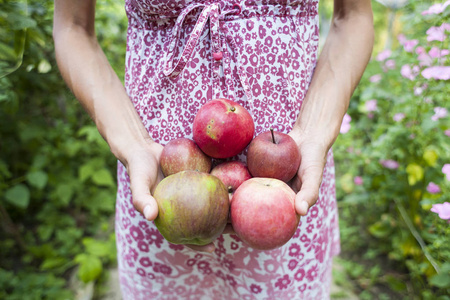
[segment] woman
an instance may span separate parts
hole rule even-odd
[[[332,259],[339,251],[339,241],[332,155],[329,150],[336,138],[351,95],[360,79],[370,57],[373,43],[373,24],[370,0],[335,0],[332,25],[321,55],[317,61],[318,31],[318,0],[249,0],[232,2],[228,0],[126,0],[128,21],[125,89],[113,71],[97,41],[94,28],[95,0],[56,0],[55,5],[54,36],[57,60],[63,77],[92,118],[118,160],[118,193],[116,209],[116,230],[121,290],[126,299],[328,299]],[[234,235],[221,235],[216,242],[202,247],[173,245],[165,241],[151,222],[157,216],[158,210],[152,192],[163,176],[159,168],[159,158],[164,144],[176,137],[192,137],[192,121],[199,107],[207,101],[221,97],[232,99],[248,109],[254,120],[257,134],[271,127],[290,134],[296,142],[302,155],[302,163],[291,185],[297,193],[295,205],[298,214],[304,216],[294,237],[283,247],[270,251],[256,251],[246,246]]]

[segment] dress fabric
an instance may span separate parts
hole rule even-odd
[[[288,134],[296,120],[316,63],[318,43],[318,1],[264,0],[229,1],[199,0],[126,0],[125,6],[128,19],[126,70],[125,86],[128,94],[152,139],[163,145],[173,139],[183,137],[192,138],[192,124],[198,109],[209,100],[224,97],[235,101],[244,106],[251,114],[255,123],[255,135],[272,128]],[[121,289],[124,299],[296,299],[329,299],[332,257],[340,251],[333,160],[331,150],[328,155],[318,201],[301,220],[295,235],[286,245],[272,251],[260,251],[247,247],[236,235],[222,235],[215,241],[216,249],[214,253],[200,253],[183,246],[169,243],[162,237],[153,223],[145,220],[133,207],[128,175],[123,165],[118,162],[118,188],[116,210],[116,236]],[[234,159],[245,160],[245,151]]]

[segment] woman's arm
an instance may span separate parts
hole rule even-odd
[[[55,5],[53,34],[55,45],[56,57],[61,74],[76,97],[93,119],[100,133],[109,145],[112,152],[126,167],[130,176],[134,204],[137,210],[145,215],[148,220],[153,220],[158,212],[156,202],[150,195],[149,187],[154,187],[162,177],[159,170],[159,156],[163,147],[151,140],[121,82],[111,67],[98,43],[95,31],[95,0],[56,0]]]
[[[317,201],[324,168],[328,151],[338,136],[341,123],[348,107],[350,98],[360,79],[371,56],[374,38],[372,8],[370,0],[334,0],[334,11],[331,28],[323,49],[319,57],[310,86],[303,102],[299,116],[290,134],[299,146],[302,157],[301,165],[293,184],[294,189],[298,190],[295,203],[297,212],[301,215],[305,215],[310,207]]]

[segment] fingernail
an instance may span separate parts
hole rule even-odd
[[[308,203],[306,201],[302,201],[300,204],[301,211],[305,212],[304,213],[304,215],[306,215],[308,211],[309,207]]]
[[[148,220],[150,216],[150,211],[151,209],[150,205],[146,205],[148,206],[145,206],[143,213],[145,218]]]

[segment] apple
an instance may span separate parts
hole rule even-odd
[[[271,127],[270,131],[263,132],[253,139],[249,146],[247,156],[247,162],[249,170],[253,177],[261,177],[276,178],[288,183],[297,173],[301,162],[301,157],[298,146],[293,139],[289,135],[274,131]]]
[[[238,187],[245,181],[252,177],[245,163],[238,161],[227,161],[229,162],[224,162],[218,165],[212,169],[210,174],[215,176],[219,178],[224,184],[227,188],[229,193],[233,194]]]
[[[209,173],[212,165],[212,159],[202,152],[193,140],[186,138],[180,138],[169,141],[165,146],[161,154],[160,163],[161,169],[164,175],[167,176],[177,173],[181,171],[190,170]]]
[[[296,212],[294,204],[296,194],[286,183],[280,180],[271,178],[253,178],[244,182],[235,192],[231,200],[231,222],[235,232],[243,241],[253,248],[261,250],[270,250],[280,247],[289,241],[294,234],[300,221],[300,217]]]
[[[219,98],[210,101],[204,104],[197,113],[193,123],[193,138],[202,151],[214,158],[228,158],[236,155],[243,151],[253,138],[255,128],[253,120],[249,112],[242,106],[237,103],[227,99]]]
[[[158,184],[153,195],[157,202],[159,211],[154,223],[165,239],[174,244],[182,244],[205,245],[215,240],[223,231],[227,223],[229,211],[229,198],[227,189],[217,177],[206,173],[188,170],[176,173],[165,178]]]

